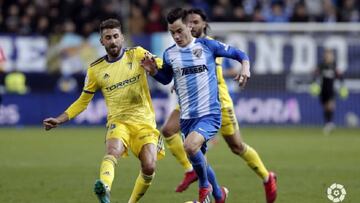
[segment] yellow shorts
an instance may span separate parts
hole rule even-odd
[[[157,155],[158,160],[163,158],[165,155],[165,150],[163,140],[158,130],[150,125],[144,124],[135,124],[119,122],[112,122],[108,124],[108,130],[106,136],[106,140],[109,139],[114,138],[122,140],[126,150],[121,156],[128,156],[128,149],[130,149],[136,157],[139,157],[139,154],[143,146],[147,144],[152,143],[157,147],[158,157]]]
[[[232,107],[225,107],[221,109],[222,115],[222,125],[221,123],[220,133],[224,136],[234,135],[236,130],[240,129],[239,128],[238,122],[236,117],[235,115],[234,108]]]

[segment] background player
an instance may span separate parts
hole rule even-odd
[[[214,136],[218,130],[221,124],[221,109],[218,97],[218,90],[215,57],[220,56],[229,57],[235,59],[243,64],[243,68],[241,74],[237,75],[235,79],[244,87],[248,77],[250,77],[248,57],[244,52],[214,40],[202,38],[196,39],[191,36],[191,29],[187,21],[187,11],[179,8],[171,10],[167,17],[168,27],[170,32],[176,44],[168,48],[164,54],[164,64],[159,71],[156,65],[150,58],[145,58],[144,67],[155,79],[164,84],[169,84],[174,77],[175,90],[179,98],[180,110],[180,129],[185,137],[184,146],[186,152],[199,179],[199,202],[206,202],[212,190],[217,203],[225,202],[227,189],[223,187],[220,189],[215,178],[215,174],[211,168],[206,162],[204,155],[206,151],[206,142]]]
[[[242,140],[234,110],[233,104],[229,94],[227,86],[223,77],[221,63],[222,65],[222,58],[216,58],[216,68],[218,81],[219,95],[221,106],[222,123],[220,130],[221,134],[234,154],[238,155],[243,158],[252,170],[263,180],[264,184],[267,202],[274,202],[276,198],[276,178],[274,173],[268,172],[256,151]],[[180,112],[178,108],[174,109],[166,123],[162,129],[162,132],[165,138],[167,144],[172,153],[176,157],[180,164],[184,167],[186,172],[183,180],[176,189],[177,192],[181,192],[187,189],[190,184],[196,180],[196,174],[191,169],[186,161],[186,157],[183,155],[184,153],[181,147],[183,143],[179,136],[180,127],[179,122]],[[199,9],[190,9],[188,12],[188,20],[190,24],[192,37],[201,38],[208,38],[207,33],[208,26],[207,22],[207,18],[204,12]]]
[[[341,74],[338,70],[337,65],[335,60],[334,51],[331,49],[325,49],[323,53],[323,60],[319,64],[315,71],[313,85],[312,83],[311,88],[312,94],[316,95],[319,94],[320,101],[323,109],[323,115],[325,124],[323,130],[324,134],[329,134],[335,127],[333,121],[333,117],[336,103],[335,102],[335,80],[338,79],[343,83],[343,78]],[[342,86],[339,93],[342,98],[346,98],[348,95],[348,91],[346,87],[342,84]],[[314,81],[318,78],[320,79],[320,86]]]
[[[63,113],[55,118],[48,118],[43,121],[45,129],[49,130],[73,118],[85,109],[93,97],[96,90],[101,89],[103,95],[105,99],[108,111],[108,116],[106,140],[106,154],[102,161],[100,169],[100,180],[95,181],[95,192],[101,203],[110,203],[110,191],[114,177],[114,171],[118,158],[122,155],[126,155],[128,148],[137,156],[141,163],[141,170],[128,203],[135,203],[144,195],[151,183],[154,176],[157,157],[157,146],[159,133],[156,129],[155,117],[147,83],[146,72],[139,65],[144,56],[147,51],[140,47],[125,49],[123,47],[124,38],[121,31],[121,26],[119,21],[115,19],[109,19],[102,22],[100,26],[101,43],[106,49],[107,55],[93,62],[87,72],[83,92],[77,100]],[[159,66],[162,64],[161,60],[155,61]]]

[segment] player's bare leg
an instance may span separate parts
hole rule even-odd
[[[165,137],[166,145],[171,152],[177,160],[183,167],[185,172],[184,178],[181,182],[177,187],[175,191],[178,192],[182,192],[187,189],[189,185],[197,180],[197,176],[188,158],[184,149],[183,142],[180,133],[180,113],[178,109],[174,109],[163,127],[161,131],[164,137]]]
[[[143,146],[140,153],[138,158],[139,158],[141,165],[141,170],[139,175],[136,180],[135,185],[128,203],[135,203],[139,201],[146,192],[150,185],[155,175],[156,162],[157,158],[157,149],[155,145],[151,143],[150,143]]]
[[[115,167],[117,163],[117,160],[125,150],[124,144],[123,144],[121,140],[116,138],[112,138],[107,140],[106,141],[106,155],[105,155],[101,164],[100,171],[100,179],[95,181],[94,191],[98,198],[99,199],[100,203],[110,203],[110,192],[114,176]]]
[[[176,109],[174,109],[171,113],[169,117],[162,128],[163,137],[168,138],[177,133],[179,133],[180,129],[180,111]]]
[[[266,195],[267,203],[271,203],[275,201],[277,195],[276,178],[275,174],[272,172],[268,172],[256,151],[245,143],[243,141],[239,130],[236,130],[234,135],[223,135],[226,142],[233,153],[242,157],[248,165],[257,175],[263,179],[264,183],[265,191]]]

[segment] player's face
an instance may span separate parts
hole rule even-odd
[[[168,25],[169,30],[172,36],[172,37],[178,46],[183,47],[184,47],[190,43],[192,39],[191,32],[191,28],[180,19],[178,19],[173,23]]]
[[[191,27],[191,32],[192,36],[197,38],[202,37],[204,37],[205,34],[204,31],[206,27],[206,22],[202,19],[200,15],[196,14],[190,14],[188,17],[189,26]]]
[[[100,40],[102,45],[104,46],[107,53],[109,55],[112,57],[118,57],[120,53],[124,39],[122,34],[120,30],[116,28],[112,28],[114,29],[104,29],[101,34],[101,38]]]
[[[334,60],[334,52],[331,50],[326,50],[324,54],[324,58],[326,63],[332,63]]]

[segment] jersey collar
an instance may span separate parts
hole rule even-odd
[[[179,46],[175,43],[178,48],[178,49],[183,50],[193,47],[193,46],[195,43],[196,38],[193,37],[191,42],[186,46],[185,47],[181,47]]]
[[[112,60],[110,60],[108,59],[108,55],[105,56],[105,60],[109,63],[113,63],[121,59],[124,53],[125,52],[123,48],[121,48],[120,53],[118,57]]]

